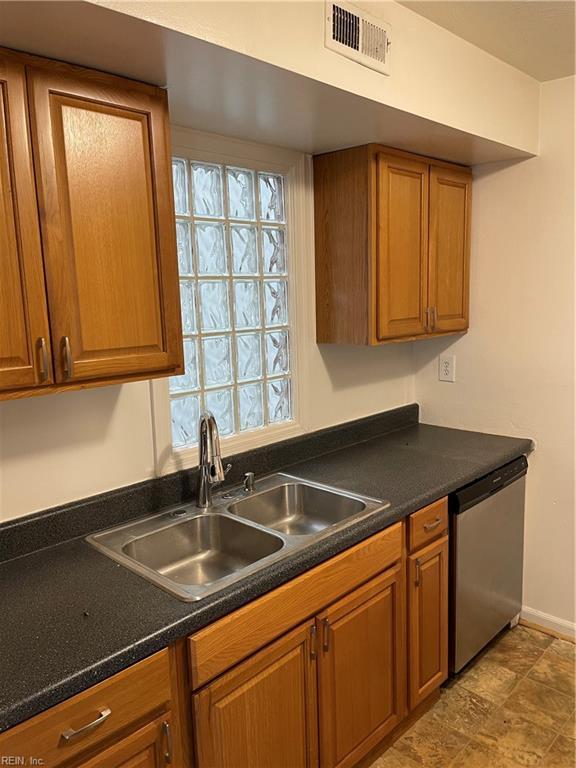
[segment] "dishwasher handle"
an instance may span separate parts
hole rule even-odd
[[[458,490],[450,496],[449,507],[451,513],[458,515],[496,493],[527,474],[528,464],[525,455],[521,457],[503,466],[474,482]]]

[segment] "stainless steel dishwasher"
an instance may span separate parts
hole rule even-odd
[[[528,465],[527,459],[523,456],[450,495],[449,503],[451,532],[450,550],[451,574],[450,617],[450,668],[453,673],[459,672],[487,643],[507,625],[516,621],[522,605],[525,479]]]

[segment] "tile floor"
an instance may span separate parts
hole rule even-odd
[[[519,626],[500,635],[462,674],[443,689],[439,701],[390,748],[372,764],[371,768],[514,768],[518,766],[536,766],[540,768],[572,768],[576,767],[575,690],[575,645],[526,628]]]

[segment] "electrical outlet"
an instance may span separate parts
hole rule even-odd
[[[456,378],[455,371],[455,355],[439,355],[439,364],[438,377],[440,381],[455,382]]]

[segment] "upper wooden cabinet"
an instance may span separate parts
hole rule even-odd
[[[8,215],[0,226],[2,285],[1,313],[9,313],[11,320],[0,327],[0,397],[20,396],[64,387],[87,386],[182,373],[182,348],[175,232],[172,196],[167,94],[159,88],[25,55],[0,52],[0,72],[12,125],[0,111],[0,171],[2,203]],[[29,136],[33,148],[36,177],[34,189]],[[12,189],[7,180],[13,176],[19,183]],[[42,245],[38,233],[38,210]],[[24,172],[16,173],[18,163]]]
[[[0,57],[0,390],[48,384],[52,381],[51,351],[37,208],[27,114],[25,74],[24,66],[14,61]]]
[[[314,160],[315,190],[316,283],[317,337],[318,343],[377,344],[392,340],[414,339],[465,331],[468,326],[468,294],[471,175],[469,169],[374,145],[373,144],[318,156]]]
[[[376,261],[377,325],[376,330],[378,340],[394,337],[411,336],[425,333],[427,329],[428,219],[428,189],[429,169],[426,163],[398,157],[390,157],[378,152],[377,157],[377,245]]]
[[[442,167],[430,166],[430,224],[429,247],[429,277],[428,302],[434,313],[430,321],[434,332],[444,332],[465,331],[468,326],[470,222],[471,177],[468,172]]]

